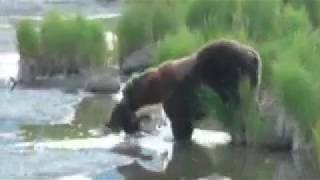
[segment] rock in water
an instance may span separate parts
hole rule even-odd
[[[146,46],[140,49],[135,51],[130,55],[124,59],[121,65],[121,72],[125,74],[129,74],[133,72],[141,71],[148,67],[152,64],[152,58],[153,60],[152,54],[153,46],[151,45],[146,45]]]
[[[86,73],[88,77],[85,83],[84,88],[85,90],[90,92],[107,93],[113,93],[119,91],[120,87],[120,82],[119,69],[116,67],[107,67],[109,68],[103,70],[99,72],[96,70],[93,72]]]
[[[101,92],[105,93],[112,92],[117,92],[120,88],[120,81],[119,77],[114,77],[109,74],[105,74],[101,75],[97,75],[87,80],[84,90],[91,92]]]

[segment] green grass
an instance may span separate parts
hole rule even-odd
[[[155,54],[154,65],[157,65],[165,61],[166,61],[179,58],[190,55],[204,44],[204,41],[202,37],[199,33],[192,32],[187,29],[186,27],[182,27],[179,31],[173,34],[169,34],[164,37],[158,44],[157,49],[156,47]]]
[[[242,122],[244,122],[246,137],[253,145],[255,144],[259,144],[264,134],[266,128],[266,124],[262,116],[260,115],[259,108],[257,101],[257,95],[255,90],[250,87],[250,84],[249,79],[246,78],[241,81],[239,89],[240,93],[240,99],[241,105],[239,109],[238,113]],[[235,117],[237,121],[238,119],[239,121],[239,117]]]
[[[296,7],[289,4],[284,7],[280,19],[278,19],[280,27],[278,27],[278,32],[271,40],[260,43],[256,43],[258,51],[259,51],[262,58],[263,64],[262,77],[262,81],[264,86],[270,86],[273,82],[272,76],[273,70],[273,63],[286,60],[291,58],[285,56],[294,56],[295,50],[288,48],[288,44],[290,48],[292,44],[296,45],[301,44],[297,41],[305,42],[304,37],[300,37],[301,39],[293,42],[292,40],[300,36],[304,36],[310,32],[311,28],[311,24],[307,16],[305,9],[301,7]],[[307,43],[305,47],[300,47],[303,48],[309,48]],[[295,49],[300,52],[300,48]],[[282,35],[278,36],[278,33]],[[307,56],[305,59],[309,59]]]
[[[307,0],[303,1],[305,5],[305,7],[309,15],[310,20],[312,23],[314,27],[318,27],[320,24],[320,1],[316,0]]]
[[[225,104],[219,96],[213,91],[207,87],[201,87],[200,91],[199,96],[201,103],[201,107],[203,107],[210,117],[219,121],[233,134],[244,133],[242,135],[249,138],[250,142],[254,144],[258,144],[263,136],[265,131],[266,126],[258,110],[258,105],[256,101],[255,93],[251,87],[250,89],[249,81],[245,79],[241,82],[240,89],[240,94],[241,106],[236,106],[235,104],[229,103]],[[245,128],[245,132],[241,132],[244,130]]]
[[[210,33],[208,32],[213,30],[218,31],[227,29],[231,29],[233,24],[235,12],[237,11],[238,0],[222,0],[224,1],[216,0],[197,0],[192,2],[186,16],[186,23],[190,29],[194,29],[201,30],[205,33]]]
[[[254,0],[243,0],[241,3],[241,20],[244,25],[248,31],[249,37],[255,40],[263,40],[277,36],[277,27],[281,24],[278,24],[278,20],[280,15],[280,10],[282,1],[280,0],[270,0],[266,1]]]
[[[22,56],[29,56],[36,59],[39,75],[66,73],[73,73],[86,68],[100,66],[106,63],[108,55],[104,34],[105,30],[103,25],[100,22],[86,19],[81,16],[64,16],[57,12],[51,12],[44,17],[44,21],[39,26],[39,32],[35,30],[35,26],[31,24],[28,20],[21,21],[17,29],[18,46]]]
[[[307,31],[311,30],[311,24],[309,20],[308,15],[304,7],[296,7],[289,5],[288,5],[284,7],[282,15],[281,14],[282,18],[280,19],[281,29],[282,34],[288,36],[288,33],[294,33],[298,31],[309,32]]]
[[[123,13],[119,20],[117,27],[118,43],[119,54],[120,58],[125,57],[135,50],[143,46],[146,42],[151,41],[149,33],[150,29],[148,22],[149,17],[151,13],[148,8],[142,7],[141,7],[137,4],[138,5],[133,4],[130,4],[126,5],[125,10],[121,13]]]
[[[313,36],[308,35],[298,34],[288,42],[289,46],[284,49],[279,56],[277,61],[273,63],[273,81],[279,92],[284,104],[291,113],[295,115],[301,126],[306,132],[310,132],[310,129],[314,126],[315,122],[319,119],[320,97],[318,93],[320,89],[318,77],[319,77],[318,67],[320,67],[318,59],[319,55],[320,55]]]
[[[228,104],[228,105],[224,104],[221,98],[213,91],[209,88],[204,86],[202,86],[198,94],[203,107],[210,117],[216,119],[221,122],[228,128],[231,130],[237,129],[240,125],[242,121],[234,121],[235,111],[236,107],[232,104]]]
[[[18,24],[17,30],[16,35],[17,33],[18,48],[20,53],[23,57],[32,58],[37,58],[39,54],[39,34],[36,29],[34,23],[31,23],[33,22],[29,20],[25,20]]]
[[[306,9],[306,11],[308,15],[308,17],[311,22],[311,24],[315,27],[313,28],[318,28],[320,21],[320,1],[316,0],[287,0],[288,4],[292,5],[293,6],[298,8],[302,8]]]
[[[182,2],[167,1],[161,0],[138,0],[140,1],[132,0],[125,1],[124,9],[118,23],[117,32],[119,40],[118,47],[119,51],[120,61],[131,53],[136,50],[149,43],[153,43],[162,38],[166,34],[170,32],[174,32],[179,24],[178,19],[180,14],[179,9],[176,5]]]

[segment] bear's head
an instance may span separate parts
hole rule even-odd
[[[123,129],[125,132],[131,134],[139,130],[139,124],[134,112],[131,110],[125,100],[123,100],[115,106],[112,112],[110,120],[106,126],[114,132],[118,132]]]
[[[215,90],[216,93],[221,97],[224,102],[233,102],[238,105],[240,102],[239,86],[241,82],[244,78],[248,78],[250,83],[251,87],[258,91],[260,85],[261,67],[261,60],[259,55],[254,49],[250,47],[233,40],[221,40],[213,43],[208,44],[198,51],[197,56],[197,64],[194,69],[194,73],[197,78],[204,84]]]

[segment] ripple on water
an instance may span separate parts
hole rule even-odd
[[[125,165],[132,162],[130,158],[116,154],[111,152],[100,150],[92,150],[88,151],[84,150],[75,151],[71,150],[44,150],[46,151],[30,150],[18,151],[18,149],[15,151],[12,150],[8,151],[1,150],[0,159],[0,174],[1,180],[3,177],[20,178],[25,178],[36,179],[40,178],[44,179],[48,179],[78,175],[82,172],[83,177],[93,174],[93,173],[97,173],[111,169],[117,166]],[[10,163],[7,161],[10,160]]]

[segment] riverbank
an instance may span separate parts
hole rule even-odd
[[[66,75],[59,75],[51,77],[38,77],[32,80],[24,82],[19,82],[18,88],[38,88],[43,89],[54,88],[69,91],[73,91],[82,90],[90,92],[99,93],[104,93],[109,94],[118,92],[120,88],[120,76],[118,68],[116,66],[112,66],[99,71],[100,70],[95,70],[91,72],[89,71],[78,74]]]

